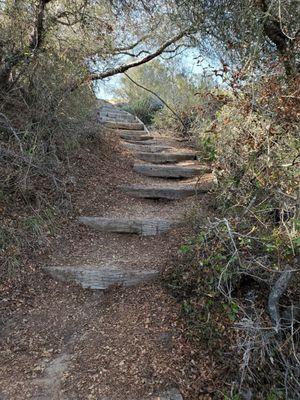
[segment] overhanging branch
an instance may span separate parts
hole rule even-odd
[[[191,31],[189,30],[184,30],[165,42],[157,49],[152,53],[139,60],[137,60],[131,63],[121,65],[115,68],[105,71],[89,75],[84,78],[75,86],[71,89],[72,91],[81,85],[85,83],[103,79],[119,74],[123,73],[127,71],[132,68],[139,66],[148,62],[152,60],[162,54],[167,48],[181,39]]]

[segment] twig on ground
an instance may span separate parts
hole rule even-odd
[[[21,153],[24,153],[20,137],[19,138],[19,133],[15,130],[8,118],[7,118],[5,114],[1,113],[0,112],[0,117],[2,117],[4,121],[4,125],[1,126],[3,127],[11,132],[16,140],[19,146]]]
[[[281,297],[287,288],[290,281],[292,277],[292,273],[291,269],[287,269],[283,271],[278,279],[275,283],[270,292],[268,300],[268,308],[270,317],[275,329],[278,334],[281,329],[281,321],[279,307],[279,301]]]

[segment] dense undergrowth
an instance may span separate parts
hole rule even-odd
[[[299,117],[299,80],[287,83],[276,76],[261,79],[256,85],[244,86],[241,90],[222,95],[211,92],[210,97],[215,99],[215,113],[208,115],[200,109],[191,126],[190,132],[196,140],[203,158],[214,161],[217,185],[210,197],[210,212],[208,217],[193,215],[194,232],[189,241],[180,248],[180,257],[166,273],[165,280],[172,292],[182,303],[182,309],[190,324],[192,337],[197,343],[209,340],[215,341],[215,347],[227,346],[227,352],[240,365],[232,380],[231,390],[227,391],[230,398],[247,398],[264,399],[299,398],[300,389],[299,370],[299,269],[300,263],[299,166],[300,158]],[[232,342],[232,332],[236,338]]]
[[[68,213],[71,209],[71,196],[70,192],[75,183],[69,165],[69,161],[85,142],[92,140],[99,139],[99,128],[95,122],[95,100],[91,93],[86,89],[66,97],[58,83],[63,81],[64,77],[60,76],[61,80],[55,79],[55,89],[44,79],[44,86],[37,82],[34,102],[27,102],[20,92],[7,93],[2,98],[0,113],[0,133],[1,137],[0,164],[0,210],[1,214],[0,239],[1,252],[0,257],[0,280],[2,285],[8,285],[16,279],[29,258],[47,245],[47,236],[60,227],[59,218],[62,213]],[[52,97],[52,108],[49,109],[49,97]],[[32,97],[34,86],[30,89]]]

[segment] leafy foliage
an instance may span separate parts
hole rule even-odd
[[[170,129],[182,131],[184,126],[190,126],[197,113],[199,106],[199,98],[196,97],[196,93],[201,94],[212,86],[212,81],[204,79],[202,77],[189,74],[183,70],[174,62],[164,63],[156,60],[137,68],[133,69],[129,75],[135,82],[150,90],[150,92],[136,85],[126,77],[122,78],[121,87],[115,91],[125,101],[126,109],[137,115],[140,119],[146,123],[151,124],[158,129]]]
[[[224,324],[236,330],[240,359],[240,388],[249,387],[257,398],[272,398],[271,393],[288,393],[288,398],[294,399],[298,398],[299,388],[297,377],[299,338],[296,332],[299,322],[299,237],[299,136],[299,85],[297,79],[289,84],[275,75],[261,78],[250,85],[244,84],[240,90],[233,92],[212,92],[211,97],[215,99],[213,112],[206,114],[200,109],[190,132],[195,136],[204,157],[214,160],[217,185],[213,194],[214,200],[210,218],[194,217],[194,236],[179,249],[180,257],[176,264],[167,271],[166,280],[174,295],[182,301],[183,311],[191,323],[194,340],[201,342],[205,336],[227,340],[227,335],[222,328]],[[274,327],[270,299],[278,278],[287,270],[293,271],[286,293],[280,295],[282,302],[277,304],[280,315],[279,327]],[[289,313],[293,309],[293,318]]]

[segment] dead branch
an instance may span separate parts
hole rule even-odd
[[[5,123],[1,124],[2,121],[0,119],[0,126],[6,130],[7,130],[12,133],[19,146],[21,153],[23,153],[23,149],[20,137],[19,138],[19,134],[14,128],[5,114],[1,113],[0,114],[0,118],[1,118],[5,121],[3,122]]]
[[[40,175],[50,177],[55,183],[56,185],[56,182],[63,182],[55,176],[52,172],[48,170],[43,166],[32,163],[32,161],[29,157],[24,154],[18,154],[10,150],[3,147],[0,147],[0,160],[2,159],[7,161],[8,160],[20,167],[23,165],[25,165],[36,170]]]
[[[278,334],[281,328],[281,322],[279,306],[279,302],[281,297],[286,290],[290,281],[292,277],[292,273],[291,269],[286,269],[281,273],[279,278],[275,283],[270,292],[268,300],[268,308],[270,317],[275,329]]]

